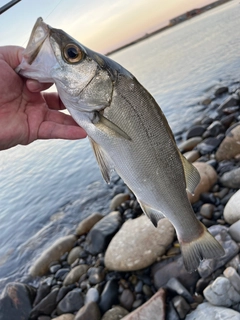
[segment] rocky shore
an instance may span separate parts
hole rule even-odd
[[[97,212],[80,222],[74,233],[61,238],[45,251],[35,262],[29,271],[31,278],[27,283],[14,282],[7,285],[0,298],[0,320],[109,320],[158,320],[163,319],[172,320],[185,319],[189,320],[216,319],[240,320],[240,257],[239,253],[240,235],[240,83],[234,83],[226,87],[215,88],[211,95],[201,103],[203,107],[201,115],[187,131],[176,134],[176,140],[180,150],[199,170],[201,181],[196,190],[194,196],[189,196],[196,216],[203,223],[222,245],[226,254],[218,260],[203,260],[197,271],[190,274],[185,270],[174,228],[167,219],[160,220],[156,229],[144,214],[132,193],[121,193],[114,197],[109,205],[109,214],[104,216]],[[34,284],[36,279],[40,279],[36,288]]]

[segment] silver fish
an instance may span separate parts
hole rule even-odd
[[[188,271],[196,270],[201,260],[207,258],[217,258],[224,254],[223,248],[207,230],[196,218],[188,199],[186,189],[192,193],[199,182],[200,178],[198,171],[192,164],[187,161],[177,148],[173,134],[163,113],[153,97],[142,86],[131,73],[109,58],[88,49],[63,31],[46,25],[40,17],[34,27],[22,61],[16,70],[23,76],[45,82],[55,82],[60,98],[75,120],[87,132],[104,179],[109,183],[112,170],[116,171],[136,196],[144,212],[151,220],[156,227],[160,218],[167,217],[175,227],[181,248],[185,266]]]

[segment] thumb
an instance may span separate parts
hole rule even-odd
[[[22,54],[24,50],[24,48],[17,46],[4,46],[0,48],[0,54],[2,57],[8,64],[11,68],[15,69],[20,63],[22,59]]]

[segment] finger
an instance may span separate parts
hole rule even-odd
[[[45,121],[49,121],[54,122],[60,124],[62,124],[74,126],[79,126],[70,115],[54,110],[49,110],[46,115],[45,117]]]
[[[30,79],[27,79],[26,84],[27,87],[29,91],[34,92],[38,92],[43,91],[47,89],[53,85],[53,83],[40,83],[39,81]]]
[[[59,124],[50,121],[46,121],[44,122],[43,122],[39,129],[38,135],[38,139],[63,139],[74,140],[81,139],[86,137],[86,133],[83,129],[78,126],[70,126]]]
[[[44,92],[43,95],[46,102],[49,108],[55,110],[62,110],[66,109],[59,96],[57,92]]]
[[[19,65],[22,59],[22,55],[24,50],[24,48],[17,46],[2,46],[0,52],[0,56],[14,69]]]

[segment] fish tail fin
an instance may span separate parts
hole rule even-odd
[[[204,259],[208,259],[219,258],[225,254],[224,250],[218,241],[210,234],[205,226],[201,222],[200,224],[202,231],[200,236],[190,241],[186,241],[186,242],[179,237],[179,241],[183,257],[183,261],[186,269],[189,273],[195,271],[198,267],[200,262]]]

